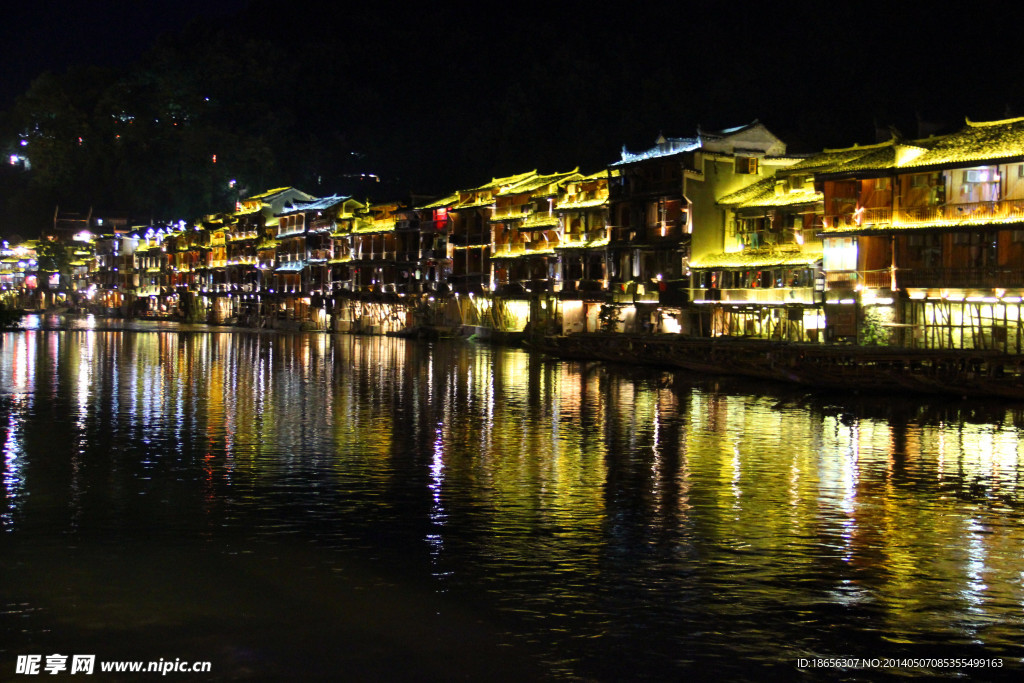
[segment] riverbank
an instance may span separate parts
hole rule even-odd
[[[545,336],[526,341],[528,348],[561,358],[666,366],[706,374],[721,374],[779,381],[817,389],[856,390],[860,391],[936,393],[959,396],[994,397],[1024,400],[1024,357],[990,351],[968,350],[924,350],[889,347],[865,347],[849,345],[788,343],[723,337],[711,339],[662,335],[580,333],[564,336]]]

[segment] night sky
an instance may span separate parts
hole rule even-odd
[[[714,130],[760,119],[797,153],[876,141],[876,131],[893,124],[907,136],[957,129],[966,116],[978,121],[1024,114],[1024,83],[1017,74],[1016,38],[1010,17],[986,5],[949,12],[918,3],[863,4],[833,3],[595,3],[421,4],[410,10],[383,1],[323,10],[323,3],[247,1],[180,2],[113,2],[26,4],[6,11],[1,45],[4,68],[0,109],[7,109],[42,70],[62,71],[76,63],[130,69],[161,36],[188,41],[190,22],[276,46],[265,58],[294,62],[286,82],[266,93],[265,107],[287,109],[296,135],[327,156],[346,156],[346,170],[375,172],[390,180],[388,191],[438,194],[484,182],[488,177],[538,168],[544,173],[581,166],[590,172],[616,160],[623,144],[633,149],[648,147],[658,135],[691,136],[698,125]],[[341,190],[341,164],[322,163],[315,195]]]

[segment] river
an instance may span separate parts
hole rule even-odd
[[[168,325],[78,322],[63,329],[33,318],[26,329],[0,334],[0,680],[14,680],[18,655],[95,654],[98,660],[210,661],[209,680],[656,680],[871,679],[886,675],[985,679],[1020,673],[1024,638],[1024,467],[1021,442],[1024,407],[1010,403],[812,393],[768,384],[697,377],[654,369],[571,362],[459,340],[428,343],[376,337],[240,332]],[[865,668],[815,669],[815,658],[878,658]],[[974,660],[975,666],[946,666],[929,658]],[[885,669],[882,659],[922,660]]]

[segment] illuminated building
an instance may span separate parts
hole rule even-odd
[[[698,333],[682,310],[690,287],[690,261],[725,252],[724,218],[725,208],[716,204],[719,198],[770,176],[780,167],[791,165],[795,160],[784,157],[786,145],[757,121],[750,124],[717,132],[699,131],[694,138],[658,138],[655,147],[636,154],[623,150],[621,160],[612,165],[620,174],[610,182],[610,238],[607,254],[607,269],[611,298],[620,308],[625,331],[663,331],[668,321],[670,331]],[[660,305],[676,308],[667,318]]]
[[[822,341],[823,313],[820,294],[814,290],[821,272],[822,246],[819,236],[822,217],[822,195],[813,186],[812,160],[805,160],[720,199],[718,204],[726,210],[724,250],[691,260],[692,278],[691,300],[701,313],[701,329],[712,336],[726,335],[755,337],[793,341]]]
[[[557,281],[554,286],[560,295],[563,333],[597,331],[600,310],[606,299],[608,282],[606,252],[609,241],[609,182],[620,175],[617,169],[605,170],[564,183],[554,208],[559,217],[559,239],[555,249],[558,260]]]
[[[509,188],[536,175],[536,170],[512,176],[492,179],[489,183],[472,189],[457,191],[458,200],[448,208],[448,218],[451,222],[451,235],[449,241],[453,246],[452,273],[452,288],[454,292],[464,295],[472,294],[479,295],[489,291],[491,272],[490,258],[491,242],[491,218],[498,193],[504,188]]]
[[[1024,282],[1024,118],[979,123],[970,122],[955,134],[908,141],[898,136],[878,145],[826,151],[833,162],[816,173],[816,184],[824,194],[824,267],[827,279],[826,315],[830,337],[855,339],[858,343],[899,345],[920,348],[974,348],[1022,352],[1020,305]]]
[[[411,293],[442,293],[448,290],[448,284],[453,272],[454,248],[451,240],[453,219],[451,209],[458,201],[458,194],[454,194],[418,208],[415,212],[416,230],[412,233],[418,241],[415,245],[409,244],[410,253],[415,247],[418,257],[414,265],[407,291]]]
[[[527,295],[553,291],[552,283],[557,280],[557,260],[556,251],[560,240],[559,217],[554,208],[562,186],[569,182],[582,179],[582,175],[575,171],[547,175],[533,174],[517,182],[501,187],[496,194],[493,212],[490,218],[491,227],[490,283],[492,292],[499,296],[524,299]]]

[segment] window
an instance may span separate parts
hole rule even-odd
[[[911,188],[923,188],[929,186],[929,174],[916,174],[911,177]]]
[[[852,271],[857,269],[857,244],[854,238],[847,237],[845,238],[825,238],[824,243],[824,270],[829,271]]]
[[[755,157],[745,157],[737,156],[735,160],[735,173],[740,174],[757,174],[759,169],[759,160]]]
[[[991,267],[997,264],[998,256],[998,243],[996,233],[974,233],[954,233],[953,238],[953,243],[957,248],[962,258],[966,256],[966,262],[961,261],[962,265],[975,268]]]
[[[884,191],[889,189],[889,178],[875,178],[875,191]]]

